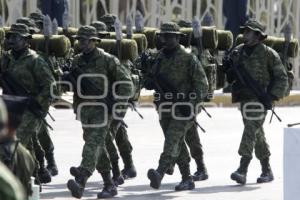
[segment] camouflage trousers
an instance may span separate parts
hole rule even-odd
[[[193,122],[189,120],[175,120],[170,116],[168,117],[161,117],[160,122],[164,135],[165,139],[164,144],[163,151],[160,157],[158,171],[165,173],[167,169],[172,168],[175,162],[179,168],[181,173],[185,170],[189,170],[190,155],[185,142],[185,136],[187,132],[192,126]]]
[[[39,131],[38,136],[37,138],[33,138],[33,143],[34,149],[36,156],[37,160],[38,160],[40,165],[43,166],[45,161],[44,162],[45,156],[48,161],[49,157],[53,157],[54,150],[54,146],[52,140],[51,140],[49,132],[46,125],[43,122]]]
[[[203,158],[203,153],[202,146],[200,140],[199,134],[197,128],[197,126],[194,122],[192,126],[187,132],[185,138],[187,144],[190,150],[191,156],[193,159],[198,160],[202,160]]]
[[[92,174],[96,168],[100,173],[107,172],[111,170],[111,166],[109,156],[106,147],[106,137],[108,136],[109,132],[108,128],[111,121],[110,116],[105,115],[103,108],[99,107],[83,107],[80,114],[79,118],[82,124],[83,132],[83,138],[85,142],[82,153],[82,160],[80,166],[86,169]],[[79,115],[77,112],[77,117]]]
[[[252,157],[253,150],[255,150],[255,154],[258,159],[261,160],[270,156],[269,145],[267,144],[263,127],[264,122],[266,117],[267,111],[263,108],[261,106],[257,105],[257,101],[255,106],[252,101],[250,105],[249,102],[242,102],[241,105],[241,111],[243,119],[244,127],[244,129],[241,142],[238,151],[239,155],[244,156],[249,158],[253,158]]]
[[[17,130],[17,137],[23,146],[27,149],[28,149],[34,159],[36,163],[37,169],[40,167],[34,150],[34,142],[36,143],[35,145],[39,147],[38,148],[42,149],[42,148],[38,140],[38,133],[41,127],[43,122],[35,116],[29,111],[25,111],[24,115],[23,115],[21,124],[20,125]]]
[[[38,138],[40,142],[40,143],[43,148],[44,149],[46,158],[47,158],[47,155],[53,155],[54,153],[54,145],[52,139],[51,139],[49,131],[46,125],[44,123],[41,128],[39,133],[38,134]]]
[[[125,164],[130,165],[132,164],[131,154],[133,149],[131,143],[130,143],[126,128],[124,125],[118,126],[118,122],[115,120],[113,120],[110,127],[110,130],[112,138],[111,139],[116,141],[117,148],[116,147],[113,142],[114,141],[107,141],[107,149],[110,155],[111,161],[117,163],[119,158],[117,150],[118,147],[118,149],[120,154]]]

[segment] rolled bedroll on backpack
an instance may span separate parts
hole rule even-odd
[[[74,40],[73,36],[76,35],[77,35],[78,29],[79,28],[72,27],[68,27],[67,31],[64,34],[63,29],[62,27],[58,27],[57,32],[58,30],[58,35],[64,35],[69,38],[72,48],[74,45],[75,38]]]
[[[6,26],[4,27],[3,28],[3,29],[5,33],[6,34],[10,29],[10,27]]]
[[[218,45],[218,36],[217,31],[215,27],[202,27],[202,40],[203,48],[206,49],[216,49]],[[183,37],[187,39],[191,38],[191,45],[193,46],[197,46],[197,42],[193,35],[193,29],[191,28],[181,28],[180,31],[181,32],[187,36],[185,36]],[[185,43],[187,42],[185,41],[181,41]]]
[[[232,35],[231,31],[221,30],[217,30],[218,37],[218,41],[217,50],[221,51],[225,51],[231,48],[233,44],[233,33]]]
[[[69,27],[67,30],[68,35],[76,35],[78,31],[78,28],[73,27]],[[57,31],[58,29],[58,34],[61,35],[64,33],[63,30],[63,28],[62,27],[58,27]]]
[[[148,44],[148,48],[152,48],[150,49],[156,48],[156,32],[160,29],[148,27],[145,27],[143,33],[146,36]]]
[[[138,51],[137,42],[136,44],[135,40],[129,39],[122,39],[121,44],[121,48],[122,55],[121,60],[129,60],[133,61],[137,59],[138,55]],[[117,47],[116,43],[117,41],[113,39],[101,39],[101,41],[96,46],[102,49],[106,52],[111,54],[115,56],[117,56]],[[78,41],[77,40],[74,44],[74,49],[75,53],[78,53],[79,51]]]
[[[65,36],[63,35],[53,35],[50,37],[49,46],[49,54],[58,57],[63,57],[68,53],[71,46],[70,40]],[[32,49],[38,51],[45,52],[45,40],[44,35],[39,34],[35,34],[33,35],[32,36],[32,40],[30,40],[30,45]]]
[[[263,41],[263,43],[272,48],[277,52],[281,54],[284,54],[285,44],[285,40],[283,37],[279,37],[269,36]],[[289,43],[288,47],[287,56],[290,57],[294,58],[295,57],[298,55],[298,39],[293,38]],[[238,45],[243,43],[243,36],[241,35],[239,35],[236,40],[236,44]]]
[[[148,42],[146,36],[143,34],[138,33],[134,33],[132,36],[132,39],[136,41],[138,49],[138,54],[140,54],[144,52],[147,48],[148,46]],[[114,32],[110,32],[110,37],[109,35],[108,39],[115,39],[116,37],[116,33]],[[123,34],[123,38],[126,38],[126,34]]]
[[[155,41],[156,33],[159,29],[152,27],[144,27],[144,29],[142,33],[137,33],[135,27],[133,27],[133,33],[136,34],[144,34],[146,37],[147,41],[147,45],[146,49],[149,48],[154,49],[152,48],[156,48]],[[124,26],[122,27],[122,31],[126,36],[126,26]]]

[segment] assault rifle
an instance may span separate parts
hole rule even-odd
[[[250,89],[257,98],[260,103],[262,103],[266,110],[271,110],[273,116],[274,115],[280,122],[282,121],[278,115],[276,113],[273,108],[272,101],[271,97],[265,90],[246,70],[243,66],[242,64],[234,65],[232,60],[228,57],[226,57],[223,61],[224,67],[227,68],[227,72],[229,70],[233,70],[233,76],[235,77],[236,81],[238,81],[244,86]],[[236,49],[233,53],[233,55],[237,53]]]

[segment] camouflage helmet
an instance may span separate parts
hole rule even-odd
[[[184,34],[180,32],[180,28],[176,23],[172,22],[166,22],[168,23],[163,23],[160,28],[160,31],[157,32],[157,34],[171,34],[182,35]]]
[[[29,14],[29,18],[35,21],[36,23],[39,22],[43,23],[44,15],[42,13],[38,12],[34,12]]]
[[[100,21],[105,23],[107,27],[108,30],[114,30],[114,25],[115,21],[117,18],[117,16],[112,14],[104,14],[106,15],[101,16],[99,20]]]
[[[98,32],[106,32],[107,31],[107,27],[105,23],[100,21],[93,21],[90,25],[94,27],[95,27]]]
[[[93,21],[90,25],[96,28],[97,32],[98,32],[98,36],[101,38],[105,37],[110,35],[111,34],[107,31],[107,27],[105,23],[100,21]]]
[[[182,19],[177,22],[177,23],[179,27],[184,28],[188,28],[192,27],[192,22],[188,20],[184,20]]]
[[[28,26],[24,25],[26,24],[16,23],[16,24],[12,24],[9,31],[7,32],[6,37],[7,38],[9,38],[11,34],[15,34],[20,35],[20,36],[26,38],[30,38],[31,40],[32,36],[30,33]]]
[[[81,26],[78,31],[77,34],[78,35],[72,36],[76,39],[83,39],[96,40],[100,40],[100,37],[99,39],[97,31],[95,27],[88,25],[84,25],[86,26]]]
[[[27,26],[28,26],[29,29],[31,33],[38,33],[40,31],[37,27],[34,21],[31,19],[27,17],[22,17],[18,19],[17,18],[16,23],[25,24]]]
[[[241,32],[244,32],[246,28],[247,28],[253,31],[258,32],[261,34],[262,38],[263,39],[267,38],[267,34],[263,31],[265,31],[265,26],[264,26],[260,23],[257,21],[253,19],[249,19],[245,24],[245,25],[240,27]]]

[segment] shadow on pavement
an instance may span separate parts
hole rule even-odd
[[[224,185],[218,186],[202,187],[196,188],[190,192],[192,193],[209,194],[214,193],[218,193],[235,192],[243,192],[256,190],[261,188],[257,186],[250,186],[253,185],[258,185],[256,184],[248,184],[243,186],[241,185]]]
[[[165,183],[167,184],[162,184],[159,190],[152,189],[149,185],[137,185],[127,186],[125,185],[118,188],[119,192],[124,191],[126,194],[119,198],[123,199],[121,200],[147,199],[164,200],[173,199],[183,195],[178,192],[174,191],[174,187],[179,183]],[[244,192],[256,190],[260,188],[257,184],[248,184],[243,186],[239,185],[227,185],[204,187],[196,187],[193,191],[187,191],[191,194],[205,194],[220,193],[233,192],[231,193],[238,192]],[[41,199],[64,198],[71,198],[71,195],[67,188],[66,184],[58,184],[54,185],[48,185],[44,187],[47,192],[41,192]],[[98,182],[88,182],[84,193],[83,198],[91,198],[96,197],[98,192],[102,191],[102,183]],[[51,192],[51,190],[55,190],[55,192]],[[145,192],[143,195],[143,191]],[[63,191],[56,191],[61,190]],[[175,194],[178,193],[178,195]]]
[[[47,199],[62,198],[67,197],[71,198],[71,194],[69,190],[67,188],[67,184],[52,184],[50,185],[44,185],[42,193],[40,195],[41,199]],[[89,182],[86,184],[86,188],[83,196],[87,198],[94,197],[96,197],[98,192],[100,192],[102,189],[102,182],[98,181],[100,182]],[[51,190],[53,190],[56,192],[51,192]],[[62,191],[56,191],[58,190],[64,190]],[[43,191],[47,190],[44,193]]]

